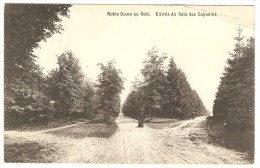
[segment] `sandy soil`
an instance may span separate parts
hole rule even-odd
[[[27,132],[5,131],[5,143],[9,144],[16,143],[21,143],[30,141],[34,141],[44,146],[50,147],[54,152],[48,156],[53,162],[60,163],[176,163],[188,163],[197,164],[201,163],[218,164],[227,163],[244,164],[248,164],[249,162],[246,158],[244,153],[224,148],[210,143],[204,127],[206,117],[199,117],[194,120],[188,120],[184,121],[179,125],[174,125],[161,129],[153,129],[146,126],[143,128],[138,128],[136,120],[120,115],[116,121],[118,127],[117,131],[112,136],[103,138],[99,137],[88,137],[76,138],[56,136],[55,134],[50,134],[50,132],[58,130],[65,131],[71,127],[74,127],[75,125],[35,132]],[[80,127],[81,122],[78,126]]]

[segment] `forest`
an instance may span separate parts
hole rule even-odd
[[[167,57],[167,53],[159,54],[159,50],[156,46],[147,52],[147,58],[143,62],[143,70],[141,68],[142,80],[138,80],[134,81],[132,89],[123,105],[122,112],[126,115],[137,119],[142,112],[145,116],[150,118],[157,117],[174,118],[187,119],[192,118],[193,112],[196,116],[209,115],[209,112],[207,111],[196,90],[192,89],[190,85],[184,72],[178,67],[174,61],[174,57],[170,57],[168,67],[164,67]]]

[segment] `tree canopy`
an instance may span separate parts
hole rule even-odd
[[[254,124],[254,76],[255,72],[254,71],[255,43],[254,38],[248,38],[246,44],[244,42],[245,37],[242,34],[242,30],[243,29],[239,28],[237,37],[235,37],[235,46],[233,52],[230,53],[230,57],[227,61],[227,66],[221,78],[221,81],[216,94],[216,98],[214,102],[213,113],[215,117],[223,119],[226,123],[230,125],[234,125],[240,127],[252,127]]]
[[[46,92],[52,100],[54,100],[59,112],[68,114],[70,110],[74,108],[79,106],[79,104],[82,104],[82,94],[84,78],[79,62],[75,57],[71,51],[66,51],[68,52],[63,53],[59,56],[58,57],[58,68],[55,69],[51,71],[51,72],[47,78],[46,87]]]
[[[35,60],[36,56],[33,54],[33,50],[39,46],[39,42],[46,39],[50,37],[55,33],[59,33],[63,30],[61,23],[61,17],[69,17],[69,7],[72,5],[36,4],[5,4],[4,17],[5,17],[4,22],[4,53],[5,57],[4,61],[5,67],[5,82],[13,82],[14,79],[24,80],[26,84],[30,84],[33,79],[35,75],[31,75],[39,72],[39,67],[35,64]]]
[[[121,76],[121,71],[115,67],[115,61],[110,61],[105,65],[101,63],[99,64],[101,71],[101,72],[98,76],[98,84],[96,85],[97,89],[97,95],[99,96],[100,100],[100,110],[104,111],[105,116],[104,120],[108,123],[110,122],[110,117],[113,116],[118,116],[118,115],[120,111],[120,93],[122,92],[123,86],[123,80]]]
[[[13,116],[9,112],[18,110],[13,110],[15,106],[19,107],[21,109],[25,108],[30,109],[39,109],[44,107],[48,101],[48,98],[44,92],[45,84],[45,77],[42,72],[42,68],[34,60],[38,57],[33,54],[33,50],[39,46],[39,42],[50,37],[54,34],[62,32],[61,17],[69,17],[69,7],[72,5],[38,4],[10,4],[6,3],[4,11],[4,76],[5,84],[4,82],[5,102],[5,122],[12,121]]]
[[[147,116],[151,117],[151,118],[155,116],[160,117],[170,117],[187,118],[191,117],[192,112],[195,112],[197,116],[204,115],[208,115],[207,111],[202,102],[199,96],[195,90],[192,90],[189,84],[183,71],[177,67],[173,57],[170,58],[168,67],[167,69],[164,65],[167,58],[167,53],[159,54],[159,49],[154,46],[147,54],[147,59],[143,62],[144,66],[141,72],[143,76],[143,80],[135,81],[133,84],[134,86],[123,105],[123,113],[127,115],[133,117],[137,119],[140,112],[144,112]]]
[[[8,100],[7,101],[12,104],[19,103],[16,100],[19,95],[23,95],[35,92],[36,91],[42,91],[43,76],[41,67],[35,63],[35,57],[37,56],[33,55],[33,50],[39,46],[38,42],[45,40],[50,37],[55,33],[60,33],[62,29],[61,20],[61,16],[68,17],[70,5],[60,5],[26,4],[5,4],[4,17],[4,57],[5,55],[4,64],[5,92],[5,96]]]

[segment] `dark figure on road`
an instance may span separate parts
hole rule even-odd
[[[195,112],[192,112],[192,119],[195,119]]]
[[[138,120],[138,127],[143,127],[144,125],[143,120],[144,122],[144,115],[142,111],[141,110]]]

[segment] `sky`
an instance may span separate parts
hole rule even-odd
[[[191,88],[196,90],[208,110],[212,111],[213,104],[219,83],[227,60],[234,47],[234,38],[237,34],[237,30],[239,25],[243,28],[243,34],[247,37],[254,37],[254,7],[250,6],[191,6],[169,5],[73,5],[70,9],[70,18],[63,18],[62,23],[64,30],[61,34],[55,34],[45,42],[40,42],[40,47],[33,52],[38,56],[37,62],[43,67],[45,75],[49,71],[57,66],[57,56],[70,49],[79,60],[83,71],[88,78],[95,82],[100,71],[97,63],[106,63],[110,60],[115,59],[117,68],[121,69],[125,88],[121,95],[122,103],[131,90],[132,83],[137,76],[140,76],[140,70],[144,67],[142,63],[146,57],[146,53],[155,46],[159,48],[160,53],[168,53],[168,57],[173,56],[178,67],[184,71],[191,86]],[[198,12],[205,13],[216,13],[217,16],[189,16],[189,12],[198,14]],[[156,12],[161,12],[176,13],[176,16],[156,16]],[[138,13],[138,16],[120,16],[120,12],[129,13]],[[114,12],[119,13],[119,16],[107,16],[107,12]],[[141,16],[140,12],[147,12],[151,16]],[[179,11],[188,14],[188,16],[178,16]]]

